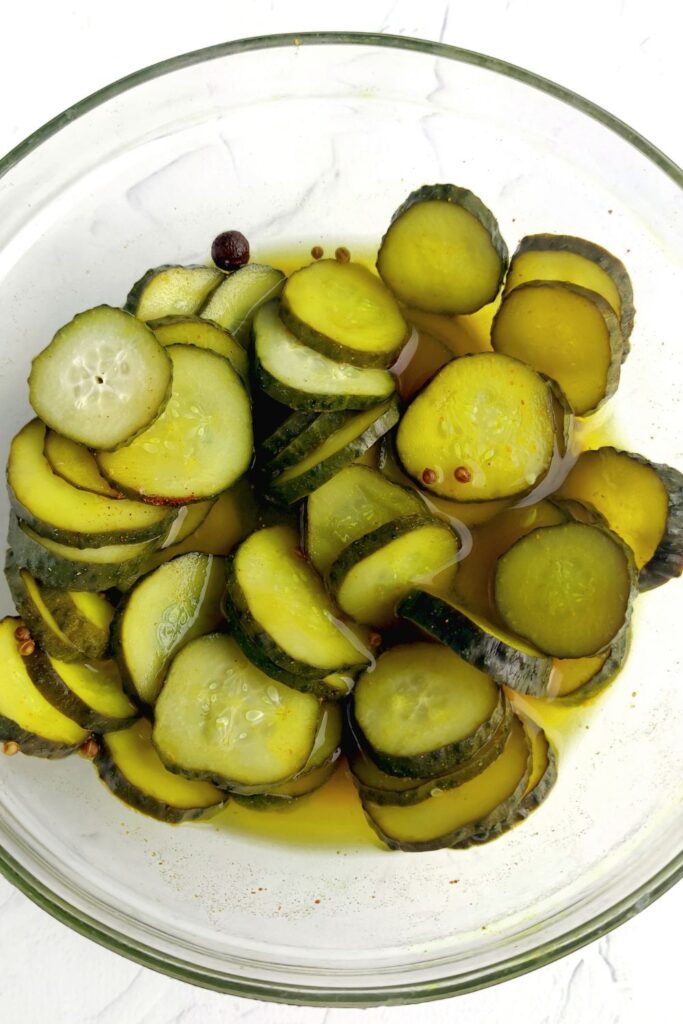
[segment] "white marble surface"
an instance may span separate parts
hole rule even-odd
[[[9,149],[47,119],[94,89],[135,69],[171,55],[227,39],[270,32],[339,29],[382,31],[431,38],[486,52],[527,67],[587,95],[638,129],[678,162],[683,162],[683,130],[675,106],[681,92],[680,41],[683,16],[675,0],[577,0],[561,7],[544,0],[450,0],[345,0],[341,5],[309,0],[206,0],[191,6],[184,0],[165,0],[164,4],[127,0],[107,5],[82,0],[10,6],[3,14],[3,55],[0,64],[0,153]],[[144,970],[66,930],[0,879],[0,1020],[25,1024],[229,1024],[246,1018],[267,1024],[333,1024],[421,1022],[435,1024],[456,1019],[462,1024],[524,1019],[529,1024],[636,1024],[649,1019],[665,1024],[680,1022],[678,928],[683,911],[683,887],[679,887],[608,937],[545,969],[480,993],[417,1008],[390,1008],[365,1011],[279,1007],[204,992]]]

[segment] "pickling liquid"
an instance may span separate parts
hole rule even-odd
[[[256,810],[231,802],[203,826],[248,834],[254,838],[290,844],[321,845],[343,852],[345,848],[368,844],[386,850],[366,820],[346,762],[342,756],[333,777],[316,792],[272,810]],[[471,353],[491,351],[489,339],[491,324],[499,304],[498,300],[470,316],[446,317],[414,311],[410,316],[414,332],[394,368],[401,398],[407,400],[451,358]],[[558,752],[561,772],[562,753],[571,743],[578,730],[590,727],[590,720],[599,709],[600,695],[584,704],[572,708],[506,691],[515,709],[522,711],[541,726]],[[530,505],[558,486],[581,451],[618,443],[618,427],[608,406],[597,415],[575,425],[569,453],[548,475],[553,474],[551,486],[547,480],[523,500],[523,505]],[[282,251],[260,251],[252,256],[255,262],[269,263],[288,275],[311,261],[310,246],[302,246]],[[350,247],[353,260],[374,269],[374,253]],[[378,445],[360,460],[370,465],[377,465]],[[562,690],[561,670],[557,667],[549,686]],[[334,257],[334,245],[325,251],[325,257]]]

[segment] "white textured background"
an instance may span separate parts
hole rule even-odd
[[[0,70],[0,153],[5,152],[50,117],[97,88],[138,68],[178,53],[226,40],[272,32],[345,29],[380,31],[435,39],[498,56],[551,78],[596,101],[640,131],[678,162],[683,164],[683,123],[679,108],[683,83],[680,48],[683,13],[679,0],[575,0],[570,4],[539,0],[275,0],[121,0],[107,4],[94,0],[42,0],[3,6]],[[681,1024],[683,1011],[680,995],[680,922],[683,915],[683,885],[606,938],[553,965],[493,989],[439,1003],[412,1007],[360,1011],[280,1007],[213,994],[158,976],[86,941],[51,919],[0,878],[0,1023],[38,1024],[227,1024],[248,1019],[256,1024],[443,1024],[495,1024],[502,1020],[532,1024]]]

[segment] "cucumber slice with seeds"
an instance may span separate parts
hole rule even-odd
[[[397,423],[399,417],[398,404],[394,399],[383,405],[352,415],[321,444],[299,462],[289,467],[268,482],[268,492],[271,497],[286,504],[293,504],[314,491],[337,473],[360,457],[381,437]]]
[[[44,454],[53,472],[78,489],[89,491],[113,499],[122,498],[121,494],[106,481],[99,471],[95,457],[87,447],[65,438],[51,430],[47,430],[45,435]]]
[[[19,652],[16,631],[24,625],[19,618],[5,618],[0,623],[0,658],[3,668],[2,685],[0,689],[0,741],[16,742],[23,754],[48,758],[55,758],[67,756],[83,744],[87,738],[88,733],[59,711],[44,698],[33,682],[27,671],[26,660]]]
[[[540,527],[519,540],[498,560],[495,576],[495,602],[502,620],[507,627],[542,651],[558,658],[578,658],[596,654],[608,647],[628,619],[635,588],[635,571],[630,552],[616,536],[605,529],[580,523],[573,522],[549,527]]]
[[[101,733],[127,728],[138,716],[138,711],[124,693],[118,669],[113,661],[92,661],[81,663],[67,663],[51,656],[36,648],[34,652],[25,659],[27,672],[42,695],[58,710],[84,729]]]
[[[257,810],[269,810],[290,806],[294,801],[315,791],[327,782],[336,769],[341,751],[342,725],[343,721],[341,707],[337,704],[332,703],[323,706],[320,725],[311,753],[303,769],[291,779],[270,788],[267,792],[258,794],[232,793],[233,798],[241,805]]]
[[[352,465],[343,469],[309,496],[306,509],[306,549],[315,567],[324,578],[332,565],[348,545],[388,522],[402,516],[425,514],[425,507],[419,496],[412,491],[388,481],[377,471],[365,466]]]
[[[173,391],[167,407],[155,423],[126,446],[115,452],[98,454],[98,464],[103,473],[115,486],[152,504],[186,504],[212,497],[227,489],[246,471],[252,458],[253,442],[250,402],[242,381],[230,363],[213,352],[188,345],[173,345],[166,349],[174,368]]]
[[[33,360],[29,381],[29,399],[36,413],[47,425],[64,436],[93,448],[111,450],[128,441],[151,423],[163,409],[171,392],[172,365],[150,329],[125,311],[107,306],[100,306],[79,314],[56,334],[51,343]]]
[[[516,691],[534,696],[545,696],[553,665],[551,659],[507,631],[481,619],[469,611],[465,612],[451,600],[416,588],[398,606],[399,615],[420,628],[427,635],[449,647],[469,663],[493,678],[499,684],[505,684]]]
[[[7,472],[11,502],[20,518],[42,537],[76,548],[87,548],[135,543],[162,537],[168,530],[174,514],[171,510],[151,507],[135,501],[113,499],[76,488],[53,472],[44,454],[46,426],[39,420],[32,420],[16,435],[11,444]]]
[[[500,756],[478,775],[461,785],[413,805],[405,806],[380,805],[363,799],[363,807],[369,822],[378,835],[390,848],[416,852],[430,851],[461,844],[476,837],[478,841],[498,835],[514,820],[526,792],[531,771],[531,752],[528,737],[520,719],[515,716],[506,744]]]
[[[320,679],[331,674],[369,661],[364,634],[345,625],[313,567],[301,558],[296,531],[287,526],[273,526],[258,531],[245,540],[229,560],[226,605],[230,606],[244,633],[265,657],[292,675]]]
[[[390,226],[381,242],[376,267],[383,280],[401,301],[420,310],[434,313],[467,314],[474,312],[493,300],[498,292],[507,266],[508,250],[500,234],[497,222],[490,210],[469,190],[449,184],[422,187],[411,193],[394,214]]]
[[[216,629],[222,621],[220,603],[224,588],[225,568],[223,559],[210,555],[191,553],[179,557],[161,566],[142,579],[127,596],[117,615],[114,626],[113,648],[127,688],[140,703],[150,706],[154,704],[162,684],[165,672],[172,658],[190,640]]]
[[[331,260],[319,260],[293,273],[287,280],[283,289],[280,315],[285,324],[302,343],[331,359],[357,366],[386,368],[395,361],[408,338],[409,331],[396,300],[381,281],[361,264]]]
[[[362,798],[375,803],[402,806],[411,805],[461,785],[478,775],[501,754],[509,735],[513,719],[513,712],[510,702],[506,700],[503,720],[491,737],[474,755],[458,764],[447,773],[428,778],[412,778],[393,775],[382,770],[376,763],[367,749],[355,734],[351,723],[350,730],[352,737],[347,754],[352,778]]]
[[[271,299],[277,298],[282,290],[285,279],[282,272],[267,265],[248,264],[227,276],[200,310],[200,316],[215,322],[230,332],[244,347],[248,346],[253,318],[260,307]]]
[[[385,402],[395,391],[394,377],[386,370],[360,367],[331,359],[299,341],[282,322],[279,316],[279,303],[273,302],[262,307],[255,316],[253,325],[255,368],[257,383],[273,399],[297,410],[312,410],[362,409]]]
[[[378,468],[386,479],[414,491],[431,513],[444,519],[457,528],[459,523],[471,527],[483,522],[487,522],[498,514],[510,504],[510,499],[503,499],[470,503],[450,500],[431,493],[427,494],[412,478],[408,476],[400,465],[396,454],[395,441],[395,431],[384,436],[379,443]]]
[[[244,349],[227,330],[212,321],[195,316],[169,316],[152,321],[148,325],[161,345],[165,347],[177,344],[188,344],[200,348],[208,349],[227,359],[243,380],[247,381],[249,372],[248,357]]]
[[[348,545],[334,562],[329,571],[329,585],[341,609],[358,622],[381,629],[396,623],[396,605],[418,584],[448,593],[452,588],[456,574],[459,540],[458,535],[443,521],[424,514],[401,517],[383,525]]]
[[[397,455],[406,472],[430,493],[453,500],[466,502],[485,501],[522,495],[532,489],[547,473],[552,460],[555,442],[555,423],[551,389],[541,376],[521,362],[497,353],[484,353],[460,358],[446,365],[412,402],[401,419],[396,436]]]
[[[519,244],[511,260],[505,283],[505,293],[531,280],[545,280],[564,281],[592,290],[602,296],[610,305],[619,318],[625,356],[628,350],[628,340],[632,331],[634,318],[633,291],[629,276],[622,262],[610,252],[592,242],[574,236],[546,234],[537,234],[524,237]]]
[[[493,321],[491,340],[494,351],[519,359],[556,382],[561,388],[574,414],[584,416],[594,413],[617,389],[623,350],[622,335],[616,315],[608,302],[596,293],[576,285],[558,281],[531,281],[516,288],[506,295]]]
[[[376,764],[386,772],[399,776],[423,778],[442,774],[471,758],[490,740],[504,720],[506,699],[492,679],[464,661],[445,646],[423,643],[414,643],[393,648],[381,655],[372,671],[366,671],[358,678],[353,697],[354,721]]]
[[[126,300],[125,309],[143,321],[152,321],[169,316],[187,316],[195,314],[224,279],[224,274],[214,267],[165,265],[147,271],[133,286]]]
[[[102,737],[99,752],[94,761],[101,779],[118,798],[142,813],[170,824],[195,820],[226,803],[227,795],[208,783],[183,778],[165,768],[152,743],[152,726],[146,719],[140,719],[127,729],[110,733]]]
[[[556,493],[558,497],[578,500],[592,506],[603,515],[612,530],[631,548],[639,575],[640,590],[650,589],[680,575],[683,570],[683,475],[677,469],[650,461],[643,456],[609,447],[582,453],[567,477]]]
[[[61,629],[45,599],[45,595],[40,585],[29,572],[17,566],[10,551],[5,566],[5,576],[15,606],[30,632],[33,639],[49,653],[66,661],[79,661],[85,658],[83,651]]]
[[[154,744],[167,768],[192,778],[203,778],[228,788],[267,789],[274,784],[291,778],[303,769],[311,754],[320,727],[321,705],[315,697],[298,692],[274,681],[249,662],[232,636],[214,634],[193,641],[174,659],[155,708]]]
[[[98,659],[103,658],[108,649],[110,637],[110,630],[115,610],[105,596],[99,593],[72,591],[42,588],[42,597],[59,627],[72,643],[80,647],[86,657]],[[43,645],[49,654],[55,653]]]
[[[90,591],[102,591],[112,588],[129,586],[144,570],[148,558],[155,546],[149,543],[126,544],[84,549],[73,548],[39,536],[12,513],[10,519],[8,542],[18,565],[24,567],[48,588]]]

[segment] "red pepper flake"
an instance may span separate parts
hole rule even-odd
[[[321,903],[321,900],[319,899],[315,899],[313,903],[317,905]]]
[[[31,639],[27,639],[21,643],[18,649],[21,656],[24,657],[29,657],[34,653],[36,646],[35,642]]]
[[[3,753],[7,756],[13,756],[17,754],[20,749],[19,744],[15,741],[6,741],[3,745]]]
[[[31,634],[29,629],[24,625],[17,627],[14,634],[16,639],[19,641],[25,641],[31,639]]]
[[[322,258],[324,254],[324,251],[322,247],[318,245],[314,245],[311,250],[311,256],[314,260],[318,260]]]
[[[433,469],[429,468],[425,468],[422,474],[422,481],[427,485],[431,485],[435,483],[437,479],[437,474]]]
[[[472,475],[470,471],[467,467],[463,466],[458,466],[454,471],[454,476],[457,481],[461,483],[468,483],[472,480]]]
[[[351,260],[351,255],[349,249],[343,246],[339,246],[335,251],[335,258],[338,262],[343,263],[347,263]]]
[[[380,634],[376,632],[372,632],[369,637],[368,640],[370,647],[375,648],[379,646],[382,642],[382,638]]]

